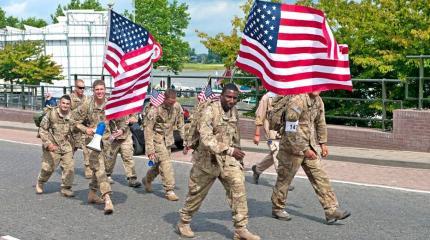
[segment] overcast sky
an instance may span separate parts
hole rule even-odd
[[[189,42],[191,47],[196,49],[196,53],[206,53],[207,51],[205,47],[200,43],[195,31],[196,29],[207,33],[212,36],[220,32],[229,33],[231,29],[231,25],[230,21],[234,15],[242,16],[242,13],[239,6],[243,4],[246,0],[177,0],[180,2],[184,2],[188,4],[191,17],[191,21],[187,30],[185,40]],[[51,23],[50,14],[53,14],[59,4],[65,5],[71,1],[69,0],[0,0],[0,7],[6,11],[7,16],[12,16],[22,18],[35,17],[44,19],[49,23]],[[120,13],[125,9],[132,10],[132,0],[115,0],[114,10]],[[113,0],[99,0],[105,6]],[[284,2],[295,2],[291,0],[287,0]]]

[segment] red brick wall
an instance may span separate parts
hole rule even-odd
[[[20,122],[29,123],[33,122],[33,117],[34,111],[16,109],[8,108],[0,108],[0,121],[9,121]]]

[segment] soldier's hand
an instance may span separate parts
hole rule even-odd
[[[313,160],[317,159],[317,154],[311,149],[309,149],[305,151],[304,154],[306,158],[306,159],[310,159]]]
[[[133,123],[131,124],[138,122],[138,120],[134,117],[130,117],[127,121],[126,119],[126,124]]]
[[[190,148],[187,146],[185,146],[183,150],[183,154],[186,155],[187,155],[188,152]]]
[[[238,148],[234,148],[233,154],[232,155],[236,160],[240,160],[244,158],[245,154],[245,153]]]
[[[260,135],[255,135],[253,140],[254,142],[254,144],[258,145],[260,140]]]
[[[320,144],[321,150],[321,156],[323,157],[327,157],[329,153],[328,148],[326,144]]]
[[[123,134],[123,130],[121,129],[117,131],[116,131],[111,135],[113,139],[114,137],[114,139],[122,135]]]
[[[54,144],[49,144],[47,148],[48,151],[52,152],[56,151],[58,147]]]
[[[95,131],[95,129],[91,128],[87,128],[86,130],[86,134],[90,136],[94,135]]]
[[[148,157],[149,159],[154,161],[155,159],[156,161],[156,154],[154,153],[150,153],[152,154],[148,154]]]

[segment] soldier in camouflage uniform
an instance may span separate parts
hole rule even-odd
[[[39,135],[42,141],[42,149],[43,153],[42,158],[42,166],[38,178],[36,186],[36,193],[40,194],[43,193],[43,186],[45,182],[47,182],[57,166],[60,165],[62,170],[62,175],[61,194],[66,197],[73,197],[74,193],[71,189],[73,183],[74,175],[73,146],[74,142],[73,138],[72,131],[75,126],[75,121],[71,118],[70,109],[70,96],[65,95],[60,98],[59,106],[48,109],[40,124]]]
[[[86,146],[85,141],[86,143],[86,135],[81,133],[79,130],[74,132],[74,138],[76,142],[74,151],[75,151],[79,148],[81,148],[83,152],[84,162],[84,172],[85,178],[90,179],[92,176],[92,171],[89,166],[89,151]],[[85,88],[85,84],[83,80],[82,79],[79,79],[75,80],[75,88],[73,92],[69,95],[71,99],[71,108],[72,112],[74,110],[88,100],[88,97],[84,95]]]
[[[89,183],[90,190],[88,194],[88,202],[93,203],[100,204],[104,202],[105,206],[104,210],[105,214],[110,214],[114,211],[110,195],[112,192],[110,184],[108,181],[105,169],[105,158],[110,152],[110,147],[109,136],[112,134],[107,126],[102,137],[102,151],[100,152],[89,150],[90,154],[89,163],[90,163],[90,167],[93,172],[92,178],[90,184]],[[92,137],[99,122],[105,122],[108,126],[108,122],[106,119],[104,108],[105,108],[106,100],[105,96],[106,90],[104,81],[100,80],[96,80],[93,84],[93,96],[86,102],[82,105],[78,107],[74,113],[74,118],[78,120],[77,128],[88,136],[86,144],[90,142]],[[97,196],[97,189],[100,189],[101,195],[103,199]],[[81,123],[88,122],[88,126]]]
[[[109,124],[112,134],[110,138],[111,142],[111,151],[107,158],[109,158],[106,164],[106,172],[109,179],[113,171],[118,153],[120,153],[123,162],[123,166],[127,177],[129,187],[140,187],[141,183],[137,179],[134,160],[133,159],[133,153],[134,151],[131,131],[128,125],[129,122],[137,122],[136,116],[132,115],[123,118],[110,120]]]
[[[194,237],[194,233],[191,229],[190,224],[192,217],[198,210],[214,182],[218,178],[225,188],[226,192],[227,201],[232,209],[233,222],[235,228],[234,235],[234,239],[260,239],[260,237],[249,232],[246,227],[248,222],[248,211],[242,158],[246,155],[240,148],[240,137],[238,125],[238,113],[235,106],[238,99],[238,88],[233,84],[227,84],[223,89],[220,100],[211,100],[207,107],[203,109],[198,122],[198,128],[200,135],[200,139],[197,147],[193,154],[193,166],[190,173],[189,184],[189,191],[184,206],[180,211],[180,220],[177,226],[177,230],[181,236],[188,237]]]
[[[328,156],[327,137],[327,128],[325,118],[324,105],[318,91],[307,94],[301,94],[293,96],[288,102],[286,110],[286,119],[285,128],[281,139],[279,152],[277,157],[279,162],[277,179],[272,196],[272,216],[281,220],[290,220],[291,218],[285,210],[289,185],[297,172],[301,165],[312,185],[325,212],[327,223],[331,223],[348,217],[350,213],[339,208],[338,202],[327,175],[322,166],[320,158]],[[321,157],[318,153],[318,144],[321,149]]]
[[[151,182],[156,178],[158,174],[161,174],[164,189],[166,193],[165,198],[171,201],[176,201],[179,199],[174,191],[175,185],[174,173],[171,158],[171,147],[174,143],[173,131],[177,128],[180,132],[180,136],[184,139],[184,120],[183,111],[181,105],[176,102],[176,91],[172,89],[166,89],[164,103],[157,107],[153,106],[150,106],[145,115],[144,125],[145,143],[145,151],[148,158],[154,161],[156,164],[149,169],[146,176],[141,180],[144,185],[147,192],[152,192]]]

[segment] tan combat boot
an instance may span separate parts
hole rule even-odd
[[[114,207],[109,194],[105,194],[104,197],[104,204],[105,202],[104,212],[106,215],[111,214],[113,213],[114,209]]]
[[[341,220],[345,219],[351,215],[352,214],[348,211],[337,208],[335,211],[327,213],[326,211],[326,218],[327,224],[332,224],[336,222],[337,220]]]
[[[62,196],[67,197],[73,197],[75,196],[73,191],[69,188],[62,188],[61,191],[60,190]]]
[[[194,238],[195,236],[195,235],[191,228],[189,223],[185,223],[181,221],[177,224],[177,230],[179,234],[183,237],[190,238]]]
[[[42,194],[43,192],[43,183],[42,183],[38,181],[35,186],[35,190],[37,194]]]
[[[86,179],[91,179],[93,174],[93,172],[90,168],[89,166],[85,166],[84,174]]]
[[[142,184],[144,185],[145,191],[149,193],[153,192],[152,186],[151,182],[148,181],[146,176],[142,178]]]
[[[103,204],[104,202],[104,200],[98,196],[96,191],[92,190],[90,190],[88,194],[88,203],[91,204]]]
[[[172,201],[178,201],[179,199],[179,198],[175,193],[174,191],[167,191],[165,196],[167,200]]]
[[[241,227],[243,228],[236,228],[234,232],[234,235],[233,240],[260,240],[261,238],[259,236],[255,235],[248,231],[249,230],[245,227]]]

